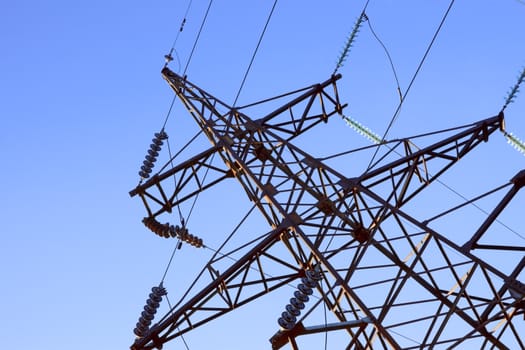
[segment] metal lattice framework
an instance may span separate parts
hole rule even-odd
[[[288,102],[262,118],[253,119],[166,68],[161,73],[212,144],[210,148],[137,186],[130,194],[141,198],[151,219],[173,211],[176,206],[226,179],[235,178],[272,228],[269,232],[243,246],[243,256],[234,262],[218,255],[205,267],[210,271],[206,285],[183,303],[177,305],[141,338],[137,338],[131,348],[136,350],[157,348],[191,330],[289,284],[299,282],[313,270],[321,275],[313,288],[316,298],[293,320],[269,337],[274,350],[287,345],[298,350],[297,337],[311,333],[336,332],[346,335],[348,349],[399,349],[444,347],[517,349],[525,347],[525,297],[525,286],[519,281],[523,276],[525,246],[484,244],[484,235],[525,182],[525,171],[520,172],[498,190],[507,192],[478,229],[466,235],[470,238],[460,242],[432,227],[429,221],[420,222],[403,209],[408,203],[463,157],[503,126],[503,113],[459,129],[453,134],[420,149],[407,138],[389,144],[388,159],[384,157],[362,174],[348,177],[293,144],[294,138],[335,115],[340,115],[345,106],[340,102],[336,86],[337,76],[289,95]],[[481,250],[518,253],[510,268],[498,268],[475,253]],[[331,312],[331,323],[310,320],[313,310],[322,306]],[[418,344],[409,343],[400,335],[408,331]],[[210,159],[215,156],[222,160],[222,166],[212,165]]]

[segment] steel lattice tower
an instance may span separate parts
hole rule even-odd
[[[484,243],[484,235],[525,182],[525,171],[518,172],[502,189],[507,192],[474,232],[463,233],[461,241],[454,239],[404,211],[406,205],[456,163],[503,126],[503,113],[459,129],[451,135],[418,149],[408,138],[390,144],[389,160],[382,159],[361,174],[343,174],[293,144],[293,140],[299,135],[336,115],[341,115],[345,105],[340,102],[336,86],[337,76],[289,95],[288,102],[261,118],[255,119],[230,106],[165,67],[161,73],[212,144],[209,149],[149,179],[132,190],[130,194],[141,198],[147,210],[148,220],[156,222],[160,216],[169,214],[181,203],[227,179],[237,180],[249,198],[262,214],[271,228],[267,234],[245,246],[242,257],[233,262],[218,258],[208,263],[209,274],[207,285],[184,302],[177,305],[142,337],[136,339],[131,348],[136,350],[158,348],[179,336],[280,288],[300,284],[293,301],[285,300],[276,313],[276,333],[268,336],[274,350],[286,346],[298,349],[296,338],[312,333],[337,332],[345,335],[347,349],[454,348],[516,349],[525,347],[525,285],[520,282],[525,264],[524,247]],[[512,263],[512,268],[503,269],[475,254],[482,250],[518,253],[521,258]],[[329,323],[311,319],[311,310],[322,306],[327,308],[334,321]],[[420,345],[409,347],[399,334],[412,329],[418,332],[410,335]],[[215,156],[222,160],[222,167],[211,166],[210,159]]]

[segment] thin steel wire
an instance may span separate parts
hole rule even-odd
[[[185,339],[183,334],[180,334],[181,339],[186,349],[186,350],[190,350],[188,345]],[[172,310],[172,308],[171,304],[167,295],[165,296],[168,304],[169,309]],[[177,329],[180,333],[180,327],[177,327]]]
[[[250,60],[250,62],[247,69],[246,70],[240,86],[233,103],[232,106],[235,106],[242,90],[244,86],[245,82],[250,71],[263,38],[267,29],[269,23],[273,14],[278,1],[279,0],[275,0],[268,16],[262,32],[259,38],[258,42]]]
[[[427,48],[412,78],[405,92],[392,117],[384,133],[382,139],[385,140],[392,126],[398,117],[402,107],[407,95],[416,79],[430,51],[446,20],[451,10],[455,0],[451,0],[447,9],[441,20],[439,25],[434,34],[432,39]],[[372,165],[381,145],[380,143],[376,149],[368,166],[367,170],[369,170]]]
[[[393,61],[389,52],[387,48],[383,42],[376,33],[371,24],[370,18],[365,14],[365,18],[370,30],[372,34],[382,47],[389,61],[396,82],[397,88],[398,93],[401,101],[403,100],[403,96],[401,90],[399,81]]]
[[[182,75],[185,75],[194,53],[198,42],[200,38],[202,31],[207,19],[213,0],[210,0],[204,17],[201,23],[198,33],[187,61]],[[174,95],[171,102],[169,107],[168,112],[165,118],[162,129],[164,129],[171,114],[172,109],[177,95]],[[172,46],[172,51],[173,51],[177,40],[179,35],[182,30],[179,31]],[[185,20],[187,14],[189,10],[189,6],[191,5],[191,0],[186,11]],[[184,27],[182,23],[181,29]],[[184,19],[183,23],[185,23]]]
[[[212,6],[213,0],[210,0],[204,17],[201,23],[197,36],[195,40],[191,51],[187,62],[183,72],[183,75],[187,74],[186,73],[194,53],[198,42],[202,33],[202,31],[207,20],[211,6]]]

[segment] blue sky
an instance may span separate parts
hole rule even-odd
[[[35,349],[112,349],[128,347],[133,340],[132,330],[151,287],[161,278],[174,245],[153,235],[140,223],[145,212],[139,200],[127,194],[139,181],[137,173],[153,133],[162,128],[173,94],[159,74],[187,9],[187,1],[52,1],[42,2],[22,0],[1,3],[0,42],[2,46],[0,92],[2,179],[1,221],[2,317],[0,334],[4,348]],[[497,114],[525,64],[525,4],[516,0],[456,1],[406,100],[401,112],[387,138],[397,138],[474,122]],[[341,49],[364,5],[362,1],[290,2],[279,2],[239,99],[240,105],[328,79]],[[226,102],[232,104],[273,2],[215,1],[187,71],[188,78]],[[345,112],[379,134],[384,132],[399,100],[394,77],[385,53],[365,23],[340,73],[344,76],[339,85],[340,98],[349,104]],[[448,1],[397,1],[371,0],[366,12],[374,29],[389,50],[403,91],[405,91],[447,7]],[[247,311],[240,310],[188,339],[189,349],[205,349],[213,338],[217,348],[241,349],[254,338],[259,349],[268,348],[267,340],[278,328],[276,320],[287,299],[280,304],[262,303]],[[468,198],[504,183],[524,167],[524,157],[507,145],[503,135],[496,134],[484,151],[465,164],[468,175],[455,170],[443,180]],[[236,186],[205,195],[191,219],[196,232],[214,232],[212,242],[217,246],[250,207],[244,202],[224,199]],[[175,296],[191,282],[193,270],[203,266],[210,253],[185,248],[178,252],[166,279],[169,294]],[[194,0],[175,48],[183,68],[186,64],[208,2]],[[337,147],[347,148],[367,142],[339,120],[315,135],[323,140],[316,150],[325,155]],[[182,105],[176,103],[167,125],[170,142],[179,147],[192,136],[196,129]],[[506,110],[507,130],[525,140],[525,96],[521,95]],[[525,236],[525,228],[516,215],[509,215],[504,223]],[[254,219],[253,228],[262,234],[270,229]],[[176,340],[165,349],[184,349],[183,344]],[[176,72],[182,70],[174,60],[169,66]]]

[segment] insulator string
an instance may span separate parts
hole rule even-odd
[[[518,77],[517,81],[513,87],[512,87],[507,96],[505,100],[505,102],[501,110],[502,113],[505,109],[506,109],[508,105],[514,102],[517,95],[520,90],[519,91],[520,86],[523,82],[525,79],[525,65],[520,75]]]
[[[313,294],[313,288],[317,287],[319,281],[322,277],[320,272],[316,270],[309,270],[311,269],[305,271],[305,276],[301,278],[301,282],[297,287],[297,289],[294,293],[294,297],[290,298],[290,303],[286,305],[285,310],[281,313],[281,317],[277,320],[283,330],[290,330],[294,328],[296,324],[298,315],[299,317],[302,311],[305,307],[305,303],[309,302],[309,296]]]
[[[155,219],[155,218],[151,216],[149,217],[145,217],[142,221],[146,227],[150,229],[154,233],[159,236],[165,238],[176,238],[193,246],[197,248],[203,247],[203,240],[200,238],[189,233],[189,232],[185,225],[184,220],[182,223],[182,227],[175,225],[171,225],[167,223],[162,224]]]
[[[162,128],[161,131],[154,134],[154,139],[153,137],[152,142],[150,145],[150,149],[146,152],[148,153],[145,157],[143,164],[140,169],[139,174],[141,178],[141,182],[144,179],[149,178],[150,174],[151,173],[160,151],[162,146],[164,142],[162,141],[167,140],[168,136]]]
[[[346,41],[342,51],[337,61],[336,66],[332,74],[336,74],[339,68],[341,68],[344,64],[352,46],[362,25],[363,21],[367,19],[365,12],[369,4],[370,0],[367,0],[361,12],[361,14],[357,20],[349,36]]]
[[[519,152],[524,154],[525,156],[525,143],[511,133],[506,133],[508,132],[503,131],[504,135],[507,140],[508,143],[512,146]]]
[[[381,137],[373,132],[369,129],[350,117],[349,117],[345,115],[342,116],[345,122],[357,132],[374,143],[376,144],[380,144],[382,142]]]
[[[144,307],[144,311],[142,312],[140,317],[133,331],[138,338],[141,338],[145,336],[149,333],[150,328],[149,328],[160,305],[163,296],[167,295],[167,292],[163,285],[162,281],[158,286],[152,288],[148,298]]]
[[[353,45],[353,44],[356,39],[361,27],[363,23],[367,18],[364,11],[363,11],[357,20],[350,34],[347,39],[338,59],[334,70],[332,75],[335,75],[339,69],[343,66]]]

